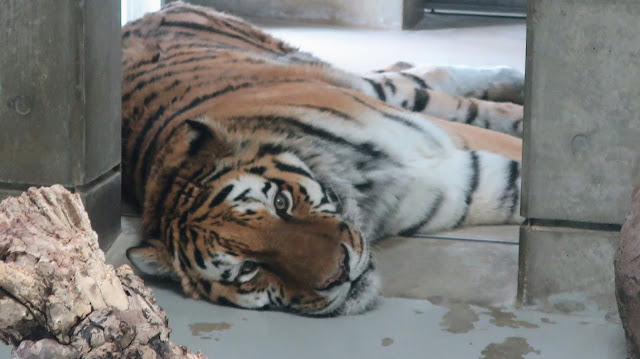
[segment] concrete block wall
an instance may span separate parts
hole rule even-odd
[[[0,107],[0,198],[21,193],[29,187],[61,184],[80,194],[105,249],[120,229],[119,209],[120,205],[120,94],[121,90],[120,49],[120,1],[91,1],[5,0],[0,2]]]
[[[528,15],[525,124],[522,214],[529,220],[521,232],[519,299],[524,304],[535,304],[556,309],[586,309],[615,310],[613,263],[620,225],[628,209],[633,184],[640,179],[640,72],[640,34],[638,27],[640,8],[636,3],[622,0],[530,0]]]
[[[408,28],[416,24],[423,17],[424,9],[422,0],[278,0],[188,0],[191,3],[209,6],[239,16],[251,19],[283,19],[297,21],[306,21],[317,23],[388,29],[399,29]]]

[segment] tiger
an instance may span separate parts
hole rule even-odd
[[[209,8],[173,1],[158,11],[126,24],[122,30],[122,169],[123,191],[141,210],[144,242],[127,250],[128,260],[143,274],[178,282],[186,296],[245,309],[272,310],[314,317],[360,314],[373,309],[379,301],[381,283],[372,258],[372,244],[387,237],[422,234],[470,225],[520,223],[520,216],[522,105],[522,80],[513,70],[436,67],[429,69],[400,62],[385,69],[358,74],[343,71],[264,32],[244,20]]]

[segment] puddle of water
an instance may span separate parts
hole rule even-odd
[[[381,342],[382,346],[389,346],[393,344],[394,342],[395,341],[391,338],[390,338],[386,337],[388,338],[383,338]]]
[[[479,321],[479,315],[473,310],[469,304],[457,303],[450,303],[448,304],[442,304],[450,310],[443,317],[440,325],[445,331],[457,334],[462,333],[466,333],[474,329],[475,323]]]
[[[514,313],[507,312],[495,307],[485,307],[488,311],[478,313],[469,305],[471,304],[445,301],[440,297],[427,298],[433,304],[450,309],[442,318],[440,325],[443,330],[454,334],[467,333],[475,328],[475,323],[479,321],[479,314],[487,315],[491,317],[490,322],[498,327],[521,328],[540,328],[537,324],[517,319]],[[549,324],[554,324],[556,323],[544,317],[541,322]]]
[[[450,310],[443,316],[442,320],[439,324],[444,331],[457,334],[462,333],[466,333],[470,331],[476,326],[473,324],[480,320],[477,313],[473,310],[469,304],[445,302],[440,296],[428,298],[428,299],[432,304],[444,307]]]
[[[501,343],[492,343],[485,347],[481,353],[483,356],[479,359],[503,359],[507,358],[512,359],[524,359],[524,356],[530,353],[534,353],[540,355],[540,351],[533,348],[528,344],[525,338],[519,337],[510,337],[505,339],[505,341]]]
[[[540,327],[536,324],[525,321],[520,320],[516,320],[516,315],[509,312],[505,312],[498,308],[493,307],[489,307],[489,312],[485,312],[482,314],[487,314],[492,317],[490,320],[491,323],[499,327],[503,327],[518,328],[522,327],[527,328],[538,328]]]
[[[193,336],[199,336],[204,333],[210,333],[216,331],[222,331],[230,329],[232,325],[228,323],[224,322],[217,323],[197,323],[189,324],[189,327]]]

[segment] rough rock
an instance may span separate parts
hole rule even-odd
[[[79,196],[72,194],[61,186],[55,186],[37,189],[33,188],[19,197],[7,199],[0,204],[0,341],[14,346],[13,358],[206,358],[201,354],[191,352],[170,342],[167,316],[157,304],[152,291],[144,286],[143,281],[126,265],[115,269],[104,262],[104,254],[98,247],[97,235],[92,228]]]
[[[620,318],[621,318],[627,341],[627,359],[640,359],[640,183],[634,189],[629,213],[625,222],[622,227],[619,245],[615,258],[615,277],[616,295]]]

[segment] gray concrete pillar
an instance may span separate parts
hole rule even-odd
[[[0,198],[17,194],[32,186],[44,186],[58,183],[80,194],[88,212],[94,229],[98,232],[102,249],[107,248],[120,230],[120,100],[121,86],[120,1],[44,0],[2,0],[0,4],[0,112]]]
[[[615,311],[613,259],[618,239],[618,232],[628,208],[633,183],[640,180],[640,35],[638,25],[640,7],[634,2],[623,0],[530,0],[528,16],[524,153],[522,214],[528,219],[521,231],[519,296],[520,303],[539,305],[552,309],[568,311],[587,309]]]

